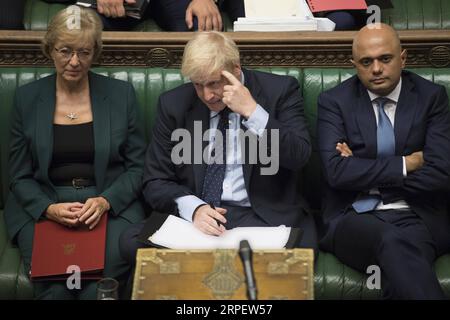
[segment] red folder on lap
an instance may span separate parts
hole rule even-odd
[[[325,11],[346,10],[363,10],[367,9],[367,5],[365,0],[307,0],[308,5],[313,13]]]
[[[52,221],[46,220],[35,224],[31,268],[31,276],[32,280],[65,280],[69,276],[73,274],[73,271],[67,273],[68,267],[74,265],[80,267],[82,279],[100,279],[104,268],[106,240],[107,212],[105,212],[100,221],[93,230],[89,230],[87,226],[75,228],[69,228]]]

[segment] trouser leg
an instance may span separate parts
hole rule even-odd
[[[387,212],[383,212],[360,214],[351,211],[344,215],[336,225],[332,248],[326,248],[335,254],[339,260],[353,268],[365,273],[369,265],[376,265],[381,268],[382,276],[381,284],[385,298],[402,299],[443,299],[444,295],[433,270],[433,263],[436,258],[436,248],[431,235],[421,219],[413,213],[408,211],[397,211],[391,210]]]

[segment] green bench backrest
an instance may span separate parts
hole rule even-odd
[[[303,171],[302,176],[299,182],[302,192],[314,209],[319,209],[321,197],[320,187],[321,179],[320,161],[317,149],[316,140],[317,96],[323,91],[333,87],[355,74],[353,69],[310,68],[306,69],[290,68],[262,68],[261,70],[278,74],[294,76],[299,82],[304,101],[305,113],[313,143],[313,151],[310,161]],[[130,82],[134,85],[142,114],[145,120],[145,132],[148,143],[151,136],[151,130],[155,117],[157,103],[159,95],[163,92],[188,81],[181,76],[179,69],[139,68],[116,68],[94,68],[95,72]],[[1,180],[0,189],[0,208],[2,208],[8,191],[7,176],[8,178],[7,158],[9,151],[9,137],[10,115],[15,89],[19,86],[38,79],[52,73],[52,68],[0,68],[0,176]],[[450,96],[450,68],[438,69],[421,68],[411,70],[432,81],[444,85]]]
[[[309,68],[304,70],[303,85],[303,94],[305,110],[305,115],[309,125],[309,130],[312,142],[312,152],[310,160],[304,169],[300,187],[304,195],[313,209],[319,209],[321,198],[321,176],[320,161],[316,139],[317,99],[321,92],[332,88],[350,77],[354,74],[354,69],[331,69]]]
[[[382,21],[392,26],[398,30],[411,29],[450,29],[450,1],[446,0],[391,0],[395,8],[382,11]]]

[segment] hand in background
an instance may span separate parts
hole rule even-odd
[[[78,214],[80,223],[83,223],[89,226],[89,229],[93,229],[97,225],[101,218],[104,213],[110,209],[110,204],[105,198],[101,197],[97,197],[93,198],[89,198],[84,204],[81,209],[76,212]]]
[[[213,0],[192,0],[187,9],[185,17],[186,24],[189,29],[193,29],[193,17],[196,16],[198,21],[198,31],[211,31],[209,30],[222,31],[222,19],[219,10],[217,6]]]
[[[219,226],[217,221],[220,221],[222,223],[226,223],[226,220],[223,215],[226,213],[226,209],[221,208],[217,207],[218,208],[213,209],[208,205],[205,204],[197,208],[193,215],[193,222],[195,227],[196,227],[204,233],[210,235],[220,236],[227,229],[222,225]]]
[[[107,17],[117,18],[120,17],[124,17],[126,14],[124,6],[124,2],[128,4],[134,4],[137,2],[134,0],[97,0],[97,11]]]
[[[79,216],[78,212],[83,206],[83,204],[78,202],[71,203],[60,203],[52,204],[46,209],[45,215],[48,219],[56,222],[62,225],[69,227],[75,227],[79,225]]]

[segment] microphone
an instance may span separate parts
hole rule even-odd
[[[252,261],[252,250],[247,240],[240,241],[239,255],[241,259],[243,266],[244,271],[246,280],[247,292],[247,296],[249,300],[257,300],[257,293],[256,282],[254,276],[253,266]]]

